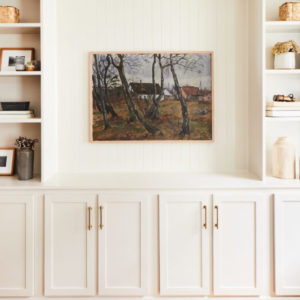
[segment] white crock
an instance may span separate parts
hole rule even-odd
[[[273,176],[278,178],[287,179],[294,179],[295,177],[295,147],[291,141],[288,137],[281,137],[279,138],[278,138],[273,147]]]
[[[286,52],[288,53],[284,53],[276,55],[275,54],[274,63],[274,68],[277,69],[295,69],[296,67],[296,57],[294,52]]]

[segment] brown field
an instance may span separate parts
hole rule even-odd
[[[119,118],[113,119],[109,116],[110,129],[104,130],[103,115],[96,109],[93,110],[93,141],[139,140],[212,140],[212,107],[211,102],[201,102],[193,101],[187,102],[189,115],[191,135],[182,138],[179,136],[182,126],[182,115],[180,102],[176,100],[167,100],[160,102],[160,112],[158,120],[148,120],[152,125],[159,129],[154,136],[145,130],[142,124],[138,121],[130,123],[128,121],[128,110],[125,101],[123,100],[112,103],[115,110],[119,116]],[[147,108],[143,100],[135,100],[141,112],[145,112]],[[201,115],[200,112],[205,109],[208,111],[206,115]]]

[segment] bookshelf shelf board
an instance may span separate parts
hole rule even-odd
[[[298,122],[300,121],[300,117],[265,117],[265,120],[268,122]]]
[[[11,118],[13,119],[6,118],[2,118],[2,120],[0,116],[0,123],[3,124],[13,124],[11,123],[19,124],[23,124],[27,123],[34,124],[34,123],[39,124],[42,122],[42,119],[40,118],[22,119],[18,118]]]
[[[267,21],[265,25],[267,34],[268,33],[300,33],[300,21]]]
[[[5,71],[1,72],[0,70],[0,76],[6,76],[4,77],[15,76],[39,76],[41,75],[41,71],[17,71],[19,72],[15,71]]]
[[[40,32],[41,24],[39,23],[1,23],[0,26],[0,34],[39,34]]]
[[[284,70],[267,69],[266,71],[265,69],[265,74],[270,75],[300,75],[300,69]]]

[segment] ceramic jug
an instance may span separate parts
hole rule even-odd
[[[288,137],[279,137],[275,143],[273,147],[273,176],[278,178],[287,179],[295,179],[296,176],[295,171],[295,147],[291,141]]]

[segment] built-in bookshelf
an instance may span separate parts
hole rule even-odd
[[[272,101],[274,95],[279,94],[283,95],[294,94],[296,100],[300,101],[300,56],[297,57],[295,70],[274,70],[274,58],[272,54],[272,48],[276,42],[282,42],[290,40],[294,40],[300,45],[300,21],[279,21],[279,7],[286,1],[276,0],[263,0],[263,20],[262,25],[263,39],[262,43],[263,53],[263,81],[262,98],[263,120],[264,120],[262,129],[263,135],[263,179],[267,178],[272,176],[272,150],[274,142],[281,136],[287,136],[291,138],[299,154],[300,148],[300,117],[281,117],[279,118],[265,117],[265,107],[266,103]]]
[[[35,180],[44,180],[56,172],[56,114],[56,81],[55,74],[56,70],[55,45],[56,28],[55,15],[55,7],[56,1],[50,0],[0,0],[0,5],[10,5],[16,7],[20,10],[20,23],[12,24],[0,24],[0,48],[35,48],[35,60],[41,61],[41,71],[25,72],[0,72],[0,101],[30,101],[30,109],[34,110],[35,117],[31,119],[0,119],[0,147],[14,147],[14,140],[20,136],[24,136],[32,138],[36,138],[40,141],[35,150],[35,159],[34,166]]]

